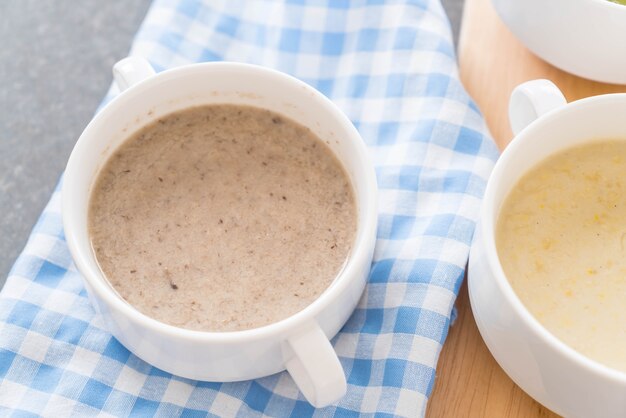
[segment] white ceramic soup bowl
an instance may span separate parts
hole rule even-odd
[[[608,83],[626,84],[626,6],[613,3],[607,0],[491,0],[498,14],[514,35],[534,53],[551,64],[566,71],[585,78]]]
[[[493,170],[486,189],[479,223],[470,253],[468,284],[471,306],[480,332],[487,346],[499,364],[517,385],[538,401],[556,413],[569,417],[626,417],[626,374],[603,365],[584,356],[563,343],[544,328],[528,311],[514,292],[506,277],[498,258],[495,239],[496,224],[503,203],[509,192],[524,173],[548,156],[571,146],[596,140],[622,138],[626,139],[626,94],[615,94],[592,97],[567,104],[561,92],[548,80],[536,80],[519,85],[512,94],[510,108],[511,123],[516,136],[503,153]]]
[[[188,378],[207,381],[241,381],[269,375],[287,369],[303,394],[315,406],[325,406],[339,399],[346,391],[345,375],[337,356],[329,341],[342,327],[354,309],[364,289],[374,250],[377,216],[377,188],[374,170],[362,139],[347,117],[329,100],[308,85],[288,75],[262,67],[237,63],[208,63],[189,65],[156,74],[144,59],[132,57],[121,61],[114,68],[115,79],[122,92],[94,117],[79,139],[70,157],[65,174],[62,193],[64,229],[71,254],[83,278],[91,302],[103,318],[107,328],[121,343],[140,358],[165,371]],[[142,314],[117,295],[100,270],[91,247],[88,232],[88,202],[97,174],[110,155],[135,131],[165,114],[191,106],[212,103],[229,103],[255,106],[279,112],[308,127],[327,143],[346,169],[355,190],[358,218],[355,242],[343,269],[328,289],[308,307],[292,316],[264,327],[236,332],[199,332],[167,325]]]

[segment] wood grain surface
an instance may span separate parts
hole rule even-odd
[[[626,92],[626,86],[602,84],[582,79],[559,70],[536,57],[528,50],[508,31],[495,12],[489,0],[466,0],[459,42],[459,61],[461,78],[466,88],[481,109],[493,136],[500,149],[504,149],[512,137],[507,114],[508,101],[512,89],[521,82],[538,78],[549,78],[561,89],[569,101],[594,95],[615,92]],[[466,285],[464,285],[457,300],[458,317],[449,334],[439,359],[435,384],[426,415],[430,418],[450,417],[556,417],[556,415],[533,400],[512,382],[491,356],[478,332],[470,307]]]

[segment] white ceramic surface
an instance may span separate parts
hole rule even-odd
[[[585,78],[609,83],[626,84],[626,6],[613,3],[606,0],[492,0],[494,7],[503,21],[518,39],[537,55],[553,65],[566,71]]]
[[[495,167],[488,183],[481,211],[481,217],[471,249],[468,274],[468,285],[471,305],[479,330],[489,349],[499,364],[517,385],[538,401],[556,413],[569,417],[626,417],[626,375],[587,358],[567,346],[550,333],[529,313],[515,294],[506,278],[496,253],[495,228],[501,206],[509,191],[526,171],[549,155],[568,147],[585,142],[610,138],[626,138],[626,94],[616,94],[593,97],[566,104],[560,91],[546,80],[537,80],[525,83],[514,90],[511,99],[511,124],[521,126],[523,119],[531,123],[519,132],[503,153]],[[539,117],[532,123],[528,115],[534,113]]]
[[[347,117],[331,102],[316,90],[292,77],[267,68],[237,63],[202,63],[169,70],[156,75],[147,62],[132,56],[114,66],[115,79],[122,92],[97,114],[80,137],[70,157],[65,174],[62,194],[65,235],[75,263],[83,277],[90,299],[113,335],[137,356],[163,370],[188,378],[209,381],[238,381],[261,377],[287,369],[309,402],[318,407],[335,402],[346,392],[346,380],[337,356],[329,342],[350,316],[362,294],[370,267],[375,242],[377,215],[377,188],[374,170],[362,139]],[[164,324],[142,314],[117,296],[100,271],[90,246],[87,228],[87,214],[90,191],[99,169],[116,148],[137,129],[167,113],[194,105],[211,103],[230,103],[251,105],[277,111],[309,127],[328,144],[345,166],[355,189],[358,207],[358,229],[354,247],[344,269],[329,288],[307,308],[285,320],[260,328],[237,332],[213,333],[188,330]]]

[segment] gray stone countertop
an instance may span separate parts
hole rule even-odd
[[[74,143],[91,118],[111,83],[111,66],[127,54],[134,34],[137,30],[150,4],[150,0],[110,1],[88,0],[4,0],[0,2],[0,38],[3,42],[0,54],[0,215],[0,288],[4,282],[14,261],[22,250],[33,226],[48,200],[64,168]],[[455,39],[458,35],[463,0],[442,0],[451,21]]]

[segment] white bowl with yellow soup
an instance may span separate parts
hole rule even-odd
[[[479,330],[489,349],[502,368],[523,390],[554,412],[569,417],[626,417],[626,93],[592,97],[567,104],[557,87],[545,80],[535,80],[519,86],[513,93],[510,105],[511,123],[516,136],[498,161],[487,186],[480,220],[470,255],[468,279],[471,305]]]

